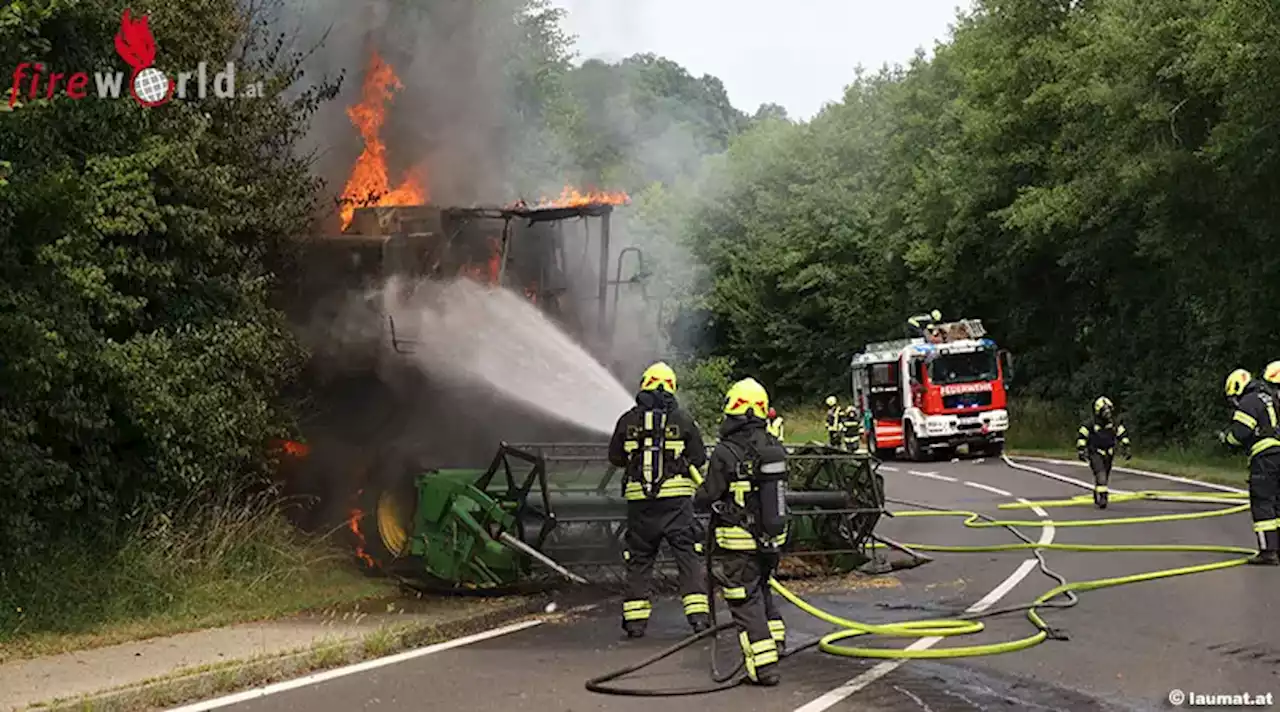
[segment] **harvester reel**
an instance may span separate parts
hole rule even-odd
[[[411,526],[404,532],[402,507],[380,491],[365,501],[384,503],[373,518],[380,530],[370,533],[390,557],[396,575],[415,565],[423,581],[420,590],[507,593],[521,589],[536,589],[567,579],[612,589],[625,581],[624,549],[627,509],[618,469],[608,463],[605,443],[502,444],[487,469],[438,469],[420,473],[413,479],[414,503]],[[816,445],[790,448],[792,475],[787,501],[792,517],[783,573],[795,573],[796,563],[812,572],[848,571],[868,561],[873,529],[884,511],[883,479],[876,470],[877,462],[868,455]],[[658,590],[675,589],[674,561],[664,547],[654,567]],[[706,515],[698,515],[700,527],[709,526]],[[389,481],[384,490],[398,487]]]

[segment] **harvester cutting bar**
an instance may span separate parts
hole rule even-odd
[[[422,561],[414,566],[438,583],[471,588],[504,587],[535,575],[535,561],[571,578],[579,576],[564,569],[621,565],[627,508],[618,469],[607,462],[607,446],[599,443],[541,443],[512,445],[503,443],[486,470],[434,470],[416,476],[417,503],[412,523],[406,523],[400,557]],[[883,479],[875,470],[876,461],[867,455],[814,445],[790,448],[791,482],[786,501],[792,517],[787,556],[827,556],[828,564],[847,569],[866,561],[873,528],[884,511]],[[707,515],[701,515],[698,525],[707,526]],[[385,517],[377,516],[380,528]]]

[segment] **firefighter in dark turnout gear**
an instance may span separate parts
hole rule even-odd
[[[702,547],[693,509],[694,484],[692,468],[700,468],[706,463],[706,448],[692,416],[678,405],[675,397],[676,377],[669,365],[659,362],[645,370],[634,407],[619,417],[609,447],[609,462],[624,469],[623,485],[627,508],[624,557],[627,571],[627,594],[623,606],[623,628],[630,637],[643,637],[651,609],[649,594],[654,563],[662,541],[666,541],[677,563],[684,614],[696,633],[708,628],[710,611],[704,567],[700,555]]]
[[[1078,459],[1089,463],[1095,480],[1094,495],[1095,506],[1104,510],[1108,502],[1109,479],[1117,446],[1126,460],[1131,459],[1130,440],[1125,426],[1115,420],[1113,401],[1105,396],[1100,396],[1093,402],[1093,420],[1091,424],[1082,424],[1078,430],[1076,445]]]
[[[924,337],[929,326],[941,322],[942,316],[939,310],[935,309],[929,313],[911,316],[907,320],[913,335]]]
[[[1256,565],[1280,565],[1280,422],[1277,417],[1277,403],[1262,382],[1254,378],[1248,371],[1237,369],[1228,376],[1225,385],[1225,393],[1234,410],[1230,426],[1220,434],[1220,439],[1229,446],[1247,449],[1250,455],[1249,493],[1253,530],[1258,541],[1259,553],[1247,562]]]
[[[842,440],[841,445],[845,448],[852,451],[857,450],[860,442],[859,438],[862,425],[862,420],[857,410],[852,404],[844,408],[840,417],[841,434]]]
[[[734,384],[727,394],[724,408],[725,418],[719,430],[719,440],[711,456],[706,478],[696,494],[699,506],[711,506],[715,541],[714,555],[721,564],[720,584],[738,631],[749,680],[760,685],[777,685],[776,665],[785,642],[785,627],[768,583],[777,567],[787,529],[785,495],[787,468],[785,447],[766,430],[767,391],[750,377]]]
[[[833,447],[841,447],[843,443],[843,430],[841,421],[842,413],[835,396],[828,396],[825,401],[828,408],[825,424],[828,435],[829,445]]]

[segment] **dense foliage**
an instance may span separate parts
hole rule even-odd
[[[1273,125],[1280,98],[1280,9],[1263,0],[983,0],[932,58],[853,82],[843,100],[804,125],[767,121],[733,143],[698,202],[687,236],[706,263],[715,352],[734,356],[742,367],[759,372],[783,394],[815,401],[827,390],[843,388],[848,357],[866,341],[901,336],[905,316],[937,307],[946,315],[982,317],[998,340],[1018,356],[1019,389],[1024,394],[1083,403],[1101,391],[1114,397],[1148,438],[1201,437],[1221,420],[1221,385],[1228,370],[1240,365],[1257,371],[1280,354],[1280,339],[1267,314],[1280,286],[1276,190],[1280,174],[1280,137]]]
[[[185,504],[242,486],[268,471],[268,440],[286,433],[289,420],[275,395],[298,366],[299,353],[279,313],[269,307],[273,269],[286,261],[285,240],[307,226],[318,196],[306,162],[291,151],[320,90],[286,101],[279,95],[298,75],[293,59],[277,56],[262,29],[231,0],[183,2],[181,12],[156,12],[150,21],[162,67],[195,67],[198,61],[238,60],[238,85],[261,81],[266,97],[233,101],[193,98],[148,111],[129,99],[20,97],[14,109],[0,115],[0,157],[6,161],[6,182],[0,186],[0,532],[0,566],[5,590],[18,591],[19,568],[6,564],[39,561],[41,554],[69,543],[110,548],[160,514],[179,517]],[[0,66],[39,61],[49,71],[127,71],[111,41],[122,21],[116,2],[12,2],[0,10]],[[135,15],[171,4],[136,3]]]

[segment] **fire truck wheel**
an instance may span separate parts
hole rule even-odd
[[[992,457],[999,457],[1003,454],[1005,446],[1005,442],[998,442],[988,443],[984,450],[985,455]]]
[[[916,436],[912,425],[908,423],[905,427],[905,449],[907,460],[919,462],[923,460],[922,451],[919,440]]]

